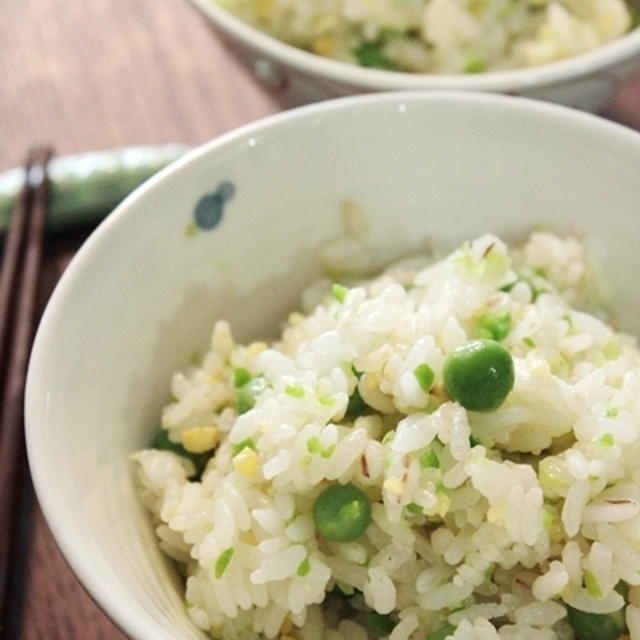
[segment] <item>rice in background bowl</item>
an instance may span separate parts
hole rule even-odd
[[[267,87],[274,89],[286,104],[296,104],[367,91],[421,89],[486,91],[516,94],[559,103],[594,112],[604,109],[619,88],[640,67],[640,30],[629,31],[638,10],[634,0],[627,5],[619,0],[600,0],[581,3],[567,2],[505,3],[498,0],[481,3],[442,0],[396,4],[358,0],[327,3],[277,1],[264,3],[247,0],[191,0]]]
[[[49,304],[35,343],[27,390],[27,434],[30,462],[41,505],[66,558],[100,605],[133,638],[202,638],[186,614],[179,577],[157,547],[154,529],[138,497],[128,455],[149,445],[170,391],[168,382],[171,372],[185,368],[190,354],[207,344],[213,318],[228,318],[238,342],[276,335],[279,322],[296,306],[301,292],[321,272],[317,251],[341,231],[338,206],[346,197],[359,203],[371,224],[367,242],[371,255],[386,261],[401,251],[421,249],[427,241],[444,251],[489,229],[505,237],[518,236],[539,223],[578,228],[607,250],[613,305],[625,329],[638,333],[634,274],[639,268],[634,238],[640,141],[633,132],[587,116],[546,105],[492,96],[399,94],[355,98],[306,108],[247,127],[201,149],[149,182],[108,219],[76,257]],[[611,193],[617,194],[613,215]]]
[[[633,26],[632,6],[623,0],[583,0],[578,3],[567,0],[531,0],[470,2],[463,0],[418,0],[399,3],[390,1],[344,0],[331,3],[320,3],[309,0],[273,0],[269,2],[250,0],[217,0],[219,4],[250,24],[278,39],[318,55],[365,67],[420,73],[454,74],[475,73],[544,64],[592,50],[625,35]]]

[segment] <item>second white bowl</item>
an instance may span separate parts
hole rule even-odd
[[[365,68],[333,60],[301,50],[280,41],[243,22],[211,0],[190,0],[229,44],[236,55],[249,67],[260,82],[276,92],[285,105],[297,105],[335,97],[374,91],[405,90],[444,90],[498,92],[544,100],[597,113],[605,109],[620,88],[640,67],[640,28],[636,29],[623,37],[589,52],[549,64],[516,70],[460,75],[414,74]]]

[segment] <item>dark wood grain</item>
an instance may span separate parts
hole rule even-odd
[[[640,131],[640,75],[638,75],[619,92],[610,108],[604,115],[625,125]]]
[[[121,640],[125,638],[95,604],[69,569],[50,533],[34,494],[25,457],[23,452],[20,462],[21,489],[13,522],[14,526],[8,604],[0,637],[9,639],[40,640]],[[43,258],[43,277],[40,283],[39,306],[41,311],[51,291],[72,257],[92,229],[87,228],[62,236],[49,237]]]
[[[47,216],[49,183],[47,179],[41,179],[36,183],[30,180],[23,191],[12,216],[4,251],[0,276],[0,314],[1,320],[0,339],[5,347],[0,358],[3,376],[0,389],[0,520],[8,533],[0,537],[0,634],[6,617],[8,584],[12,571],[15,538],[19,536],[17,519],[21,472],[23,468],[24,448],[24,393],[29,355],[38,313],[38,294]],[[43,176],[52,153],[49,147],[31,151],[27,164],[30,176],[39,169]]]

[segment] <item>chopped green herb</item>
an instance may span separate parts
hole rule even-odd
[[[464,72],[468,74],[480,73],[486,69],[486,65],[483,60],[477,57],[471,56],[467,61],[464,68]]]
[[[308,575],[310,571],[311,567],[309,560],[307,556],[300,564],[297,569],[297,575],[301,577],[304,577]]]
[[[613,435],[610,433],[606,433],[596,441],[596,444],[602,447],[610,447],[614,445],[615,441]]]
[[[546,271],[543,267],[531,267],[531,271],[536,275],[542,278],[547,279],[548,279],[548,275]]]
[[[506,284],[500,287],[499,290],[503,292],[507,293],[511,292],[516,285],[521,280],[516,280],[514,281]]]
[[[255,444],[252,438],[248,438],[238,443],[233,445],[232,446],[232,451],[234,456],[240,452],[247,447],[255,450]]]
[[[498,311],[488,312],[478,319],[478,329],[479,337],[484,338],[489,338],[498,341],[503,340],[508,334],[511,328],[512,320],[511,313],[508,311]]]
[[[334,451],[335,451],[336,445],[334,444],[326,448],[320,453],[321,457],[326,459],[330,458]]]
[[[252,377],[250,373],[245,367],[239,367],[234,370],[234,387],[238,388],[241,387],[250,381]]]
[[[583,579],[585,587],[589,593],[593,596],[600,599],[603,595],[601,588],[594,574],[588,570],[583,571]]]
[[[286,387],[285,392],[289,396],[300,399],[304,397],[305,394],[304,389],[301,385],[295,384],[291,384]]]
[[[381,444],[384,445],[390,442],[393,438],[395,434],[395,430],[391,429],[385,433],[381,441]]]
[[[245,413],[254,407],[256,399],[268,386],[267,380],[263,376],[259,376],[252,379],[236,389],[236,405],[238,414],[243,414]]]
[[[191,364],[194,366],[198,366],[201,364],[202,358],[201,354],[197,352],[193,352],[195,353],[192,353],[189,359]]]
[[[613,407],[607,409],[606,416],[607,417],[611,418],[619,416],[618,415],[618,409]]]
[[[419,460],[421,468],[436,468],[436,469],[440,467],[440,463],[439,459],[437,455],[433,449],[428,449],[421,454]]]
[[[453,625],[447,623],[441,627],[434,632],[427,636],[427,640],[443,640],[454,633],[455,629]]]
[[[348,293],[348,288],[342,285],[338,284],[334,284],[332,288],[332,292],[334,297],[339,303],[343,303]]]
[[[564,314],[562,317],[562,318],[569,326],[571,329],[573,326],[573,320],[571,315],[569,314]]]
[[[602,350],[604,355],[607,360],[616,360],[620,356],[622,352],[620,344],[619,339],[615,336],[609,340]]]
[[[364,42],[353,52],[359,65],[366,67],[376,68],[390,70],[394,70],[398,67],[394,62],[387,57],[383,51],[385,44],[383,40],[376,40],[374,41]]]
[[[306,446],[307,450],[310,454],[319,454],[322,450],[322,445],[320,441],[316,436],[312,436],[309,440],[308,438]]]
[[[435,373],[428,364],[422,363],[416,367],[413,371],[414,375],[423,391],[428,392],[432,388],[435,378]]]
[[[469,444],[472,449],[475,446],[480,445],[481,443],[480,439],[473,435],[469,435]]]
[[[406,509],[410,512],[414,514],[422,514],[423,512],[423,508],[419,505],[416,503],[412,502],[406,505]]]
[[[319,454],[323,458],[328,458],[332,455],[335,450],[336,446],[335,444],[329,446],[324,449],[321,442],[316,436],[312,436],[307,442],[306,447],[309,454],[315,455]]]
[[[529,336],[526,336],[522,338],[522,342],[527,346],[531,348],[535,348],[536,344],[534,340]]]
[[[220,579],[224,573],[231,560],[234,553],[234,547],[229,547],[222,552],[216,561],[214,570],[215,578]]]
[[[319,396],[318,395],[317,400],[321,405],[326,406],[332,406],[335,402],[334,398],[333,398],[329,396]]]

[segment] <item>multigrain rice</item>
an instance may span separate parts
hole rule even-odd
[[[269,0],[212,0],[258,28],[283,41],[320,55],[363,66],[413,72],[440,73],[474,73],[544,64],[591,50],[621,36],[632,27],[632,15],[623,0]]]
[[[581,242],[538,231],[521,247],[509,250],[496,236],[484,235],[442,259],[396,265],[374,279],[335,286],[326,282],[324,301],[306,314],[292,313],[276,343],[238,344],[224,320],[216,322],[209,349],[199,363],[172,377],[172,400],[162,412],[162,431],[172,442],[209,459],[200,477],[194,478],[194,461],[169,450],[150,449],[134,454],[144,501],[153,515],[160,546],[184,571],[186,608],[195,625],[219,639],[278,637],[284,640],[361,640],[388,635],[393,640],[428,638],[434,633],[458,640],[574,638],[568,608],[605,615],[617,611],[632,640],[640,640],[640,355],[634,338],[617,332],[591,312],[598,299],[594,277]],[[488,312],[510,321],[500,340],[514,359],[515,383],[502,405],[490,412],[469,411],[449,397],[442,378],[445,359],[453,349],[486,333]],[[312,510],[320,491],[333,484],[351,483],[364,491],[371,503],[371,521],[363,535],[349,542],[330,541],[317,533]],[[433,372],[433,384],[425,391],[417,381],[416,367],[426,363]],[[356,388],[362,401],[355,410]]]

